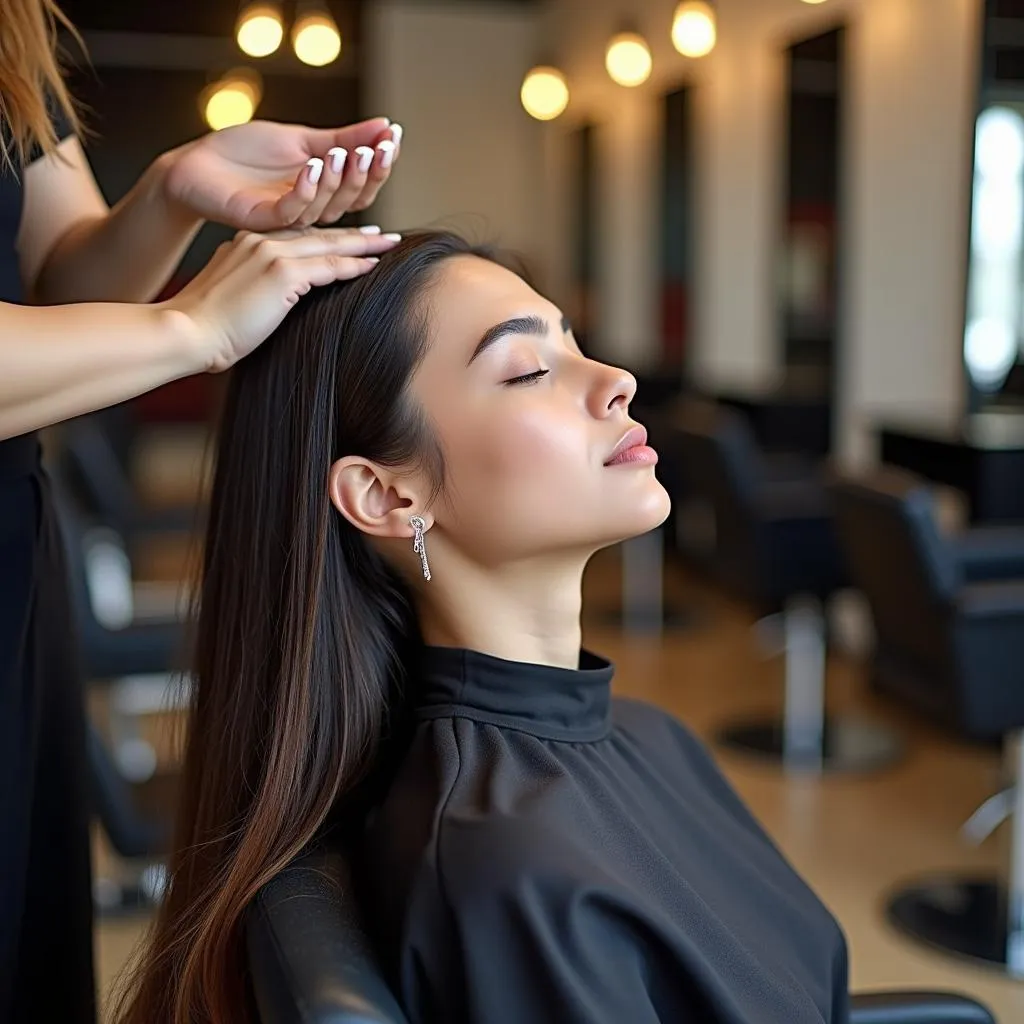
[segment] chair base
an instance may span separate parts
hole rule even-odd
[[[787,770],[811,773],[859,773],[873,771],[889,766],[903,756],[905,747],[896,734],[884,728],[865,723],[840,719],[826,719],[820,747],[786,751],[784,723],[780,718],[747,721],[728,726],[718,734],[717,741],[723,748],[770,762],[783,764]]]
[[[1014,977],[1024,977],[1024,962],[1015,968],[1008,963],[1007,889],[995,881],[947,876],[919,882],[896,893],[887,904],[886,912],[890,923],[900,931],[922,943],[957,957],[987,965]]]

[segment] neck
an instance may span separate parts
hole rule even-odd
[[[478,566],[462,566],[446,580],[436,577],[420,589],[417,602],[421,632],[425,643],[432,646],[467,648],[507,660],[577,669],[581,642],[580,619],[584,562],[557,565],[531,563],[485,570]]]

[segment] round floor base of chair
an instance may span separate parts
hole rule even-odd
[[[1024,976],[1024,957],[1013,971],[1007,963],[1007,893],[1004,887],[991,880],[970,879],[947,876],[921,881],[896,893],[887,904],[887,918],[897,929],[920,942],[959,958],[982,963],[1018,978]]]
[[[786,752],[783,722],[779,718],[744,722],[726,727],[717,736],[718,744],[731,751],[782,765],[788,770],[808,772],[851,773],[874,771],[889,766],[903,756],[904,744],[896,734],[884,728],[867,723],[842,719],[828,719],[825,724],[821,751]]]

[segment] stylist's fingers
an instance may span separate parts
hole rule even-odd
[[[313,199],[299,215],[294,223],[298,227],[309,227],[318,223],[322,219],[325,209],[334,198],[343,180],[343,175],[348,156],[347,150],[341,147],[334,147],[327,152],[322,160],[316,160],[322,169],[319,176],[316,194]]]
[[[400,147],[403,131],[402,126],[396,124],[391,127],[383,138],[376,145],[374,159],[369,170],[366,181],[360,194],[353,202],[351,208],[356,211],[366,209],[374,202],[381,188],[390,176],[394,165],[400,153]]]
[[[270,260],[279,259],[315,257],[321,255],[358,256],[378,256],[393,248],[402,237],[395,233],[382,234],[377,231],[364,231],[354,228],[326,228],[324,229],[286,230],[263,235],[256,233],[243,233],[242,244],[245,248],[262,250],[263,257]]]
[[[320,183],[323,179],[324,161],[320,158],[314,157],[309,160],[300,171],[292,188],[275,201],[261,204],[262,209],[253,212],[261,215],[253,218],[253,223],[267,226],[294,225],[302,226],[300,220],[307,209],[316,201]]]
[[[324,286],[335,281],[348,280],[361,276],[369,271],[378,263],[380,258],[376,256],[346,256],[335,254],[325,254],[316,256],[296,258],[290,261],[291,266],[284,268],[282,272],[294,278],[297,297],[306,294],[314,287]]]
[[[318,223],[325,224],[333,223],[346,213],[355,208],[354,204],[363,192],[371,166],[374,160],[374,150],[367,146],[359,146],[349,154],[340,184],[330,201],[321,213]]]

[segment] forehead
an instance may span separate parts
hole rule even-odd
[[[470,255],[460,255],[446,260],[440,267],[434,283],[427,297],[428,312],[431,329],[431,348],[462,355],[466,361],[483,334],[491,327],[513,317],[534,313],[550,318],[555,314],[554,307],[515,273],[491,261]]]

